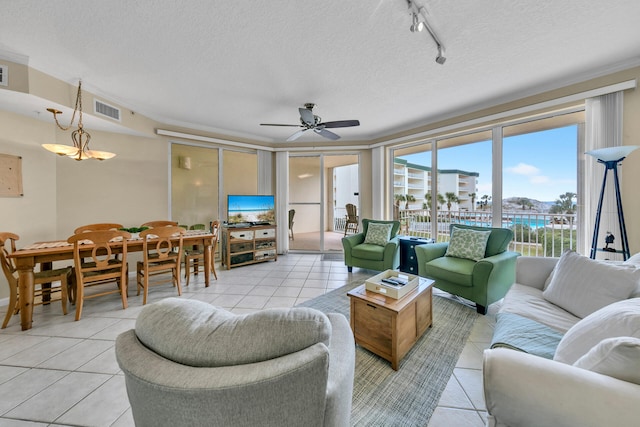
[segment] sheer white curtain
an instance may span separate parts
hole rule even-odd
[[[585,144],[583,152],[595,149],[622,145],[623,119],[623,92],[621,91],[586,99],[585,110]],[[583,199],[579,204],[579,214],[582,218],[581,243],[581,253],[588,256],[590,252],[598,200],[605,171],[605,166],[597,162],[594,157],[582,154],[578,156],[581,161],[581,192]],[[604,238],[607,231],[611,231],[616,238],[615,246],[621,248],[621,236],[617,219],[617,212],[613,182],[613,174],[609,171],[603,204],[598,241],[598,248],[604,247]]]

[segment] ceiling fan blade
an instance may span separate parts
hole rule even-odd
[[[360,124],[359,120],[344,120],[340,121],[334,121],[326,122],[319,124],[319,126],[323,124],[325,128],[333,128],[348,127],[359,126]]]
[[[328,139],[335,140],[341,139],[340,138],[340,136],[323,128],[315,128],[314,131],[315,132],[320,135]]]
[[[276,126],[293,127],[301,127],[301,125],[283,124],[278,124],[264,123],[259,124],[262,126]]]
[[[309,129],[305,128],[298,131],[285,140],[288,142],[293,141],[297,139],[307,130]]]
[[[308,125],[312,126],[315,125],[315,118],[313,113],[312,110],[305,108],[299,108],[299,110],[300,116],[302,121]]]

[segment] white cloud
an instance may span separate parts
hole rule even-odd
[[[531,176],[529,180],[531,184],[546,184],[550,182],[550,181],[549,177],[542,175],[537,175],[535,176]]]
[[[528,176],[537,175],[540,173],[540,170],[534,166],[523,163],[519,163],[517,166],[506,168],[507,172],[515,174]]]

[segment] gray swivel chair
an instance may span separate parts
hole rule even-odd
[[[349,426],[355,365],[355,344],[348,320],[341,314],[326,314],[309,308],[269,309],[245,315],[236,315],[200,301],[169,298],[142,308],[134,329],[123,333],[116,340],[116,356],[123,373],[136,427],[165,425],[180,426],[262,426]]]

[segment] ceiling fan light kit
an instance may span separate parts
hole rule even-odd
[[[321,118],[313,113],[314,103],[306,103],[303,108],[299,108],[300,120],[300,125],[281,124],[261,123],[260,126],[277,126],[298,127],[302,128],[286,139],[287,143],[295,140],[302,136],[307,130],[312,130],[317,134],[323,137],[334,141],[340,139],[340,136],[326,129],[329,128],[335,128],[359,126],[360,122],[357,120],[347,120],[324,122],[323,123]]]
[[[425,7],[416,5],[412,0],[407,0],[408,4],[409,13],[412,17],[412,24],[410,27],[410,32],[422,32],[425,28],[433,40],[436,44],[438,51],[435,61],[439,64],[443,65],[446,61],[444,46],[435,32],[429,23],[427,17],[427,13]],[[420,21],[419,14],[422,19]]]

